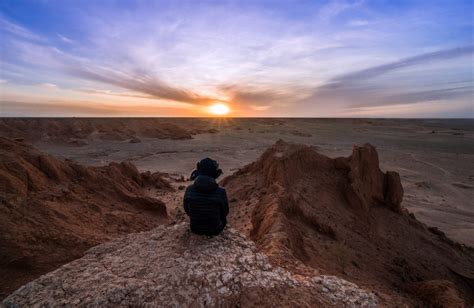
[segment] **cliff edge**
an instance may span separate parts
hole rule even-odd
[[[84,257],[74,261],[23,286],[5,299],[1,306],[50,306],[54,305],[95,306],[135,306],[139,305],[195,307],[204,306],[247,306],[251,305],[266,306],[327,306],[334,305],[343,306],[372,307],[377,305],[377,299],[375,295],[360,288],[354,284],[333,276],[309,276],[295,275],[285,270],[271,265],[265,255],[257,252],[256,246],[235,230],[228,227],[221,235],[214,237],[191,235],[186,222],[169,226],[160,226],[150,231],[132,234],[95,247],[87,251]]]

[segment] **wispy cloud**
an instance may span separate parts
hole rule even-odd
[[[155,74],[147,71],[147,68],[130,65],[132,69],[120,69],[98,63],[91,62],[90,60],[67,53],[54,46],[43,43],[39,44],[33,42],[16,40],[11,42],[12,46],[16,48],[17,58],[33,66],[40,67],[67,73],[71,76],[78,77],[86,80],[95,81],[138,92],[149,98],[171,100],[175,101],[201,105],[214,101],[217,98],[204,96],[189,90],[183,89],[169,85],[164,82]],[[124,66],[123,63],[113,63],[117,67]]]
[[[393,105],[416,104],[427,102],[437,102],[469,97],[473,95],[472,77],[462,75],[456,79],[448,79],[437,84],[432,81],[428,84],[420,84],[418,80],[428,79],[430,65],[439,65],[455,59],[472,56],[474,52],[474,46],[465,46],[421,54],[385,64],[375,66],[334,77],[324,84],[316,88],[315,93],[302,101],[307,102],[332,104],[333,107],[347,108],[351,110],[356,108]],[[402,74],[404,82],[401,87],[400,81],[393,77],[394,73]],[[410,69],[414,67],[418,67],[417,72]],[[464,69],[469,70],[469,66]],[[448,86],[452,84],[458,86]]]
[[[7,32],[15,36],[20,37],[24,39],[36,41],[42,41],[43,39],[42,37],[38,35],[24,27],[10,21],[0,16],[0,30],[3,31]]]
[[[298,96],[306,90],[301,87],[294,86],[266,87],[260,87],[245,85],[223,85],[218,88],[228,97],[229,102],[243,106],[247,106],[254,110],[261,111],[267,110],[274,106],[282,106],[293,103],[298,97]]]
[[[252,109],[256,111],[261,111],[259,112],[266,111],[272,107],[271,105],[250,105],[249,107]]]
[[[322,23],[326,23],[343,12],[352,9],[356,8],[362,5],[365,1],[351,1],[335,0],[330,1],[319,9],[317,16],[317,20]]]
[[[349,106],[350,109],[356,108],[376,106],[418,104],[428,102],[446,101],[447,100],[463,97],[468,97],[474,95],[472,87],[464,86],[465,87],[448,88],[427,90],[425,91],[417,91],[405,93],[392,94],[388,94],[385,96],[381,96],[375,99],[364,98],[367,100]]]
[[[58,89],[58,86],[56,84],[48,83],[40,83],[42,84],[38,84],[38,86],[46,89]]]
[[[90,67],[81,67],[71,66],[67,68],[68,72],[74,76],[79,77],[112,85],[146,94],[158,99],[163,99],[200,105],[209,103],[216,100],[216,98],[203,96],[188,90],[182,89],[168,85],[153,75],[145,71],[137,72],[132,72],[120,71],[108,68]]]
[[[62,41],[69,44],[73,44],[74,42],[75,41],[63,35],[59,34],[57,34],[58,38]]]
[[[377,77],[381,75],[389,73],[393,71],[413,66],[420,65],[435,61],[441,61],[474,54],[474,46],[465,46],[461,47],[437,51],[414,56],[385,64],[372,67],[333,78],[328,84],[332,88],[345,85],[345,83],[358,82],[368,79]]]
[[[77,90],[77,91],[85,93],[104,95],[109,96],[123,97],[138,98],[151,99],[155,99],[157,98],[151,95],[145,94],[144,94],[137,92],[119,92],[103,89],[83,88],[82,88]]]
[[[75,102],[67,101],[61,101],[55,100],[47,102],[38,101],[33,103],[18,101],[0,100],[1,109],[0,110],[0,116],[6,117],[27,116],[36,117],[49,116],[53,114],[56,116],[146,116],[153,114],[158,114],[161,116],[184,116],[190,113],[185,109],[179,109],[167,107],[147,105],[138,105],[140,104],[130,105],[108,104],[86,101]]]
[[[366,20],[356,19],[358,20],[353,20],[349,21],[348,25],[352,27],[360,27],[369,25],[371,23],[367,20]]]

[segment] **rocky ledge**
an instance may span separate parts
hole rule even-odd
[[[293,274],[281,268],[272,266],[265,254],[258,253],[254,244],[232,228],[227,228],[221,235],[214,237],[204,237],[191,234],[185,222],[169,226],[161,226],[150,231],[132,234],[116,240],[99,245],[87,251],[84,257],[76,260],[21,287],[3,301],[2,306],[6,307],[27,306],[55,306],[59,305],[74,306],[183,306],[199,307],[206,306],[246,306],[250,305],[269,306],[281,305],[302,306],[342,306],[373,307],[377,305],[377,298],[373,293],[363,290],[354,284],[334,276],[318,276],[306,277]]]

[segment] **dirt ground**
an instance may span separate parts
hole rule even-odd
[[[170,173],[172,178],[188,177],[197,161],[205,157],[210,157],[219,161],[225,175],[229,175],[241,167],[257,159],[265,149],[279,139],[292,142],[316,146],[320,152],[331,157],[349,156],[354,144],[372,143],[378,149],[382,170],[392,170],[400,173],[405,192],[403,205],[416,215],[418,219],[431,226],[437,227],[446,233],[450,238],[470,246],[474,246],[474,200],[474,120],[442,120],[348,119],[227,119],[206,119],[213,132],[193,135],[192,139],[175,140],[140,137],[140,141],[134,142],[123,140],[118,141],[89,138],[80,146],[68,144],[54,143],[41,139],[34,144],[39,149],[58,157],[72,159],[82,164],[98,166],[114,161],[131,161],[142,171],[157,171]],[[168,197],[171,204],[179,207],[182,191],[178,190],[177,194]],[[176,125],[189,125],[190,120],[174,119]],[[175,182],[176,187],[187,183]]]

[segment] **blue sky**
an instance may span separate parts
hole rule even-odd
[[[229,104],[233,116],[357,117],[474,117],[474,54],[474,1],[67,1],[33,1],[5,0],[0,2],[0,116],[205,116],[209,106],[217,102]]]

